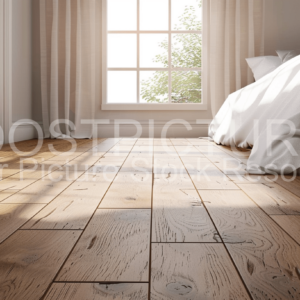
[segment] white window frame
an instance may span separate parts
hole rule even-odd
[[[168,0],[169,10],[168,30],[164,31],[146,31],[140,30],[140,0],[137,0],[137,30],[127,31],[107,31],[107,0],[102,0],[102,110],[207,110],[207,104],[205,99],[203,97],[201,103],[171,103],[172,82],[171,81],[171,72],[176,71],[202,71],[202,68],[172,68],[172,59],[171,46],[169,46],[169,64],[168,68],[140,68],[139,61],[140,61],[139,57],[140,51],[139,47],[140,41],[140,34],[153,34],[157,33],[162,34],[168,34],[168,41],[169,45],[172,45],[172,34],[202,34],[202,31],[186,30],[188,31],[172,30],[171,10],[172,0]],[[107,68],[107,34],[137,34],[137,68]],[[137,103],[107,103],[107,77],[108,71],[137,71]],[[168,87],[169,91],[169,103],[139,103],[140,95],[140,83],[139,72],[141,71],[169,71],[169,77]]]

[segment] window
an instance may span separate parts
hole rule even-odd
[[[202,97],[201,82],[201,60],[202,38],[201,32],[202,18],[201,0],[103,0],[103,43],[104,47],[103,60],[103,109],[174,109],[178,110],[185,109],[207,109]]]

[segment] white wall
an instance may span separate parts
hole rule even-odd
[[[300,19],[299,15],[300,11],[300,0],[266,0],[266,21],[265,34],[266,38],[265,42],[266,48],[266,54],[271,55],[276,55],[276,50],[289,50],[300,49]]]

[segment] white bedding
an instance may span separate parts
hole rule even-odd
[[[282,65],[277,69],[256,82],[230,95],[212,122],[209,129],[209,136],[218,144],[230,146],[234,145],[242,148],[253,147],[248,163],[247,169],[250,174],[275,173],[288,174],[300,168],[300,60],[300,56],[298,56]]]

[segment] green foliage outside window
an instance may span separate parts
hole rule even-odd
[[[172,37],[172,67],[177,68],[201,68],[201,60],[202,38],[201,34],[195,34],[174,34]],[[172,91],[171,98],[172,103],[201,103],[201,71],[172,71]],[[158,103],[168,103],[168,72],[162,71],[157,71],[147,80],[143,80],[141,83],[141,97],[149,103],[159,102]],[[201,31],[202,25],[197,16],[195,8],[192,6],[186,6],[182,15],[180,18],[175,30],[196,30]],[[162,54],[155,57],[154,62],[162,63],[164,68],[168,68],[168,41],[166,40],[159,45],[163,50]],[[201,5],[201,0],[198,0],[199,8]]]

